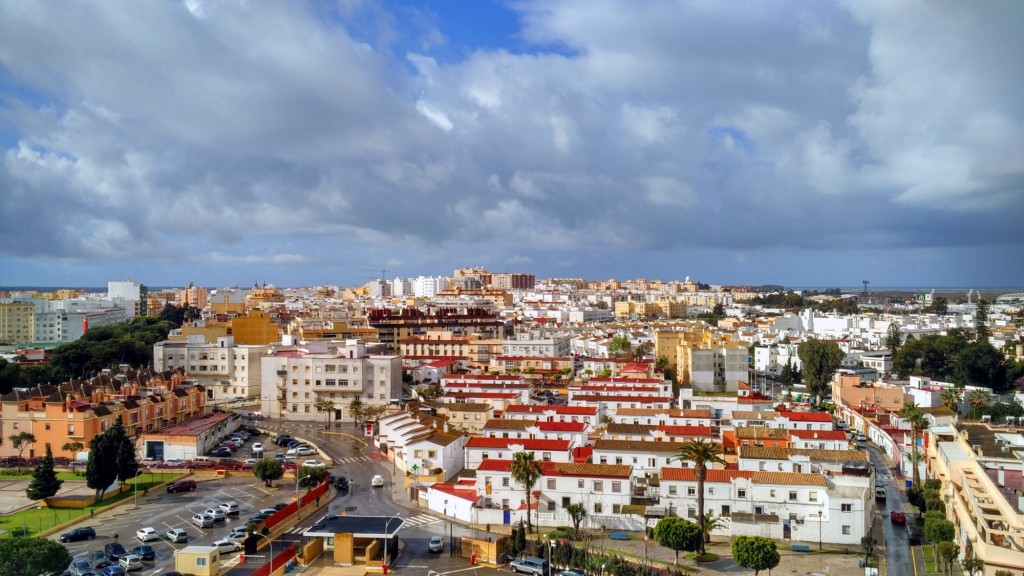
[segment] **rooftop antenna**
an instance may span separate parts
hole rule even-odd
[[[863,286],[864,284],[863,294],[866,295],[867,295],[867,287],[870,282],[867,280],[862,280]]]

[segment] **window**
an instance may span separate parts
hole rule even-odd
[[[670,495],[676,495],[677,493],[677,486],[675,485],[670,485],[668,490]]]
[[[68,424],[68,435],[74,435],[75,431],[74,426],[74,424]],[[15,429],[17,427],[16,423],[15,425]]]
[[[737,493],[737,497],[742,499],[747,497],[746,496],[746,490],[744,489],[739,489]]]
[[[197,557],[196,560],[196,565],[199,566],[205,566],[206,564],[207,559],[202,557]]]
[[[482,459],[485,460],[489,458],[489,454],[487,452],[483,452],[481,455]]]
[[[507,477],[503,477],[502,480],[502,485],[503,487],[507,487],[510,485],[509,482],[509,478]]]
[[[593,508],[595,514],[599,514],[602,513],[603,508],[602,503],[598,502],[595,502]]]
[[[763,506],[755,506],[754,509],[754,514],[759,515],[763,514],[763,510],[764,510]]]
[[[852,512],[852,504],[848,503],[843,503],[845,504],[841,504],[841,511],[844,512]]]
[[[585,481],[583,479],[579,479],[578,482],[578,489],[584,489],[585,485]]]
[[[621,505],[619,504],[613,504],[612,510],[613,514],[617,515],[621,513]]]
[[[623,458],[621,457],[616,457],[615,460],[615,464],[621,465],[623,462]]]
[[[791,501],[796,501],[797,499],[797,492],[795,491],[790,491],[788,495],[788,499]]]
[[[851,526],[847,525],[843,525],[842,528],[842,534],[845,535],[850,535],[851,533]]]
[[[555,511],[556,507],[555,502],[551,501],[547,503],[547,507],[548,511]]]
[[[612,487],[611,489],[613,493],[620,493],[621,491],[621,482],[619,481],[613,481],[612,483]]]
[[[601,456],[600,459],[600,464],[607,464],[607,457],[605,456]]]
[[[599,481],[595,480],[593,483],[593,488],[594,492],[598,492],[598,493],[603,491],[603,481]]]
[[[428,450],[428,457],[429,459],[433,459],[437,458],[437,452],[434,450]]]
[[[419,449],[415,450],[414,451],[414,457],[420,459],[423,457],[423,450]]]
[[[51,428],[51,427],[50,423],[45,423],[44,428],[46,430],[50,430]]]
[[[776,492],[773,488],[771,491],[770,489],[770,496],[771,498],[775,498],[776,496]]]
[[[696,494],[696,487],[691,486],[687,486],[687,495],[690,496],[695,496]]]
[[[814,502],[818,501],[817,500],[817,492],[815,491],[810,491],[809,494],[809,501]]]
[[[550,490],[555,490],[556,488],[556,479],[552,478],[548,478],[547,481],[547,489]]]
[[[721,516],[726,516],[730,515],[731,511],[731,509],[729,505],[722,505],[721,510]]]
[[[542,460],[545,462],[550,462],[551,460],[551,453],[549,452],[543,452],[542,455]]]

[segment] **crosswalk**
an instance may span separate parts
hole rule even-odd
[[[364,456],[357,456],[355,457],[351,457],[337,458],[333,459],[335,464],[348,464],[366,462],[372,460],[368,457]]]
[[[421,514],[405,519],[404,526],[409,526],[416,527],[429,525],[442,522],[442,520],[433,516]]]

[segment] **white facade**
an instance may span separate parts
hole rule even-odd
[[[570,355],[571,349],[571,335],[567,333],[549,333],[543,330],[520,333],[511,338],[502,340],[502,356],[543,357],[566,357]]]
[[[187,341],[165,341],[154,344],[154,368],[159,371],[183,368],[190,377],[206,388],[209,403],[218,403],[232,400],[236,398],[261,399],[262,382],[261,357],[271,351],[273,347],[268,345],[235,345],[232,337],[219,337],[216,343],[207,343],[201,336]]]
[[[112,281],[108,282],[108,299],[124,306],[128,319],[132,319],[140,313],[141,295],[142,285],[134,280],[130,279],[126,281]]]

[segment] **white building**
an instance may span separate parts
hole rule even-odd
[[[159,371],[183,368],[191,378],[206,388],[209,403],[219,403],[237,398],[256,399],[261,398],[262,382],[261,357],[273,350],[271,345],[236,345],[232,336],[219,337],[215,343],[209,343],[201,336],[194,336],[185,341],[165,341],[156,343],[153,348],[154,368]]]
[[[392,398],[399,398],[401,393],[401,357],[394,355],[369,355],[362,340],[348,340],[343,342],[311,342],[302,347],[293,346],[279,349],[261,359],[262,389],[261,400],[263,416],[272,418],[318,421],[353,421],[349,403],[358,397],[364,406],[387,405]],[[320,408],[322,402],[333,402],[333,415],[325,415]]]
[[[141,306],[145,304],[142,295],[142,285],[133,279],[125,281],[112,281],[108,282],[108,299],[115,303],[122,305],[125,309],[128,319],[131,319],[142,313]]]
[[[674,462],[678,462],[676,456],[685,443],[657,441],[637,441],[598,439],[595,443],[593,449],[592,462],[603,464],[622,464],[632,466],[633,477],[656,477],[664,467],[670,466]]]
[[[512,460],[515,453],[526,451],[534,453],[534,459],[543,462],[571,462],[573,443],[569,440],[527,439],[488,437],[471,437],[465,445],[465,469],[476,469],[482,461],[489,459],[506,460]]]
[[[502,341],[502,356],[543,357],[566,357],[570,355],[571,333],[552,333],[545,330],[538,330],[529,332],[523,332]]]

